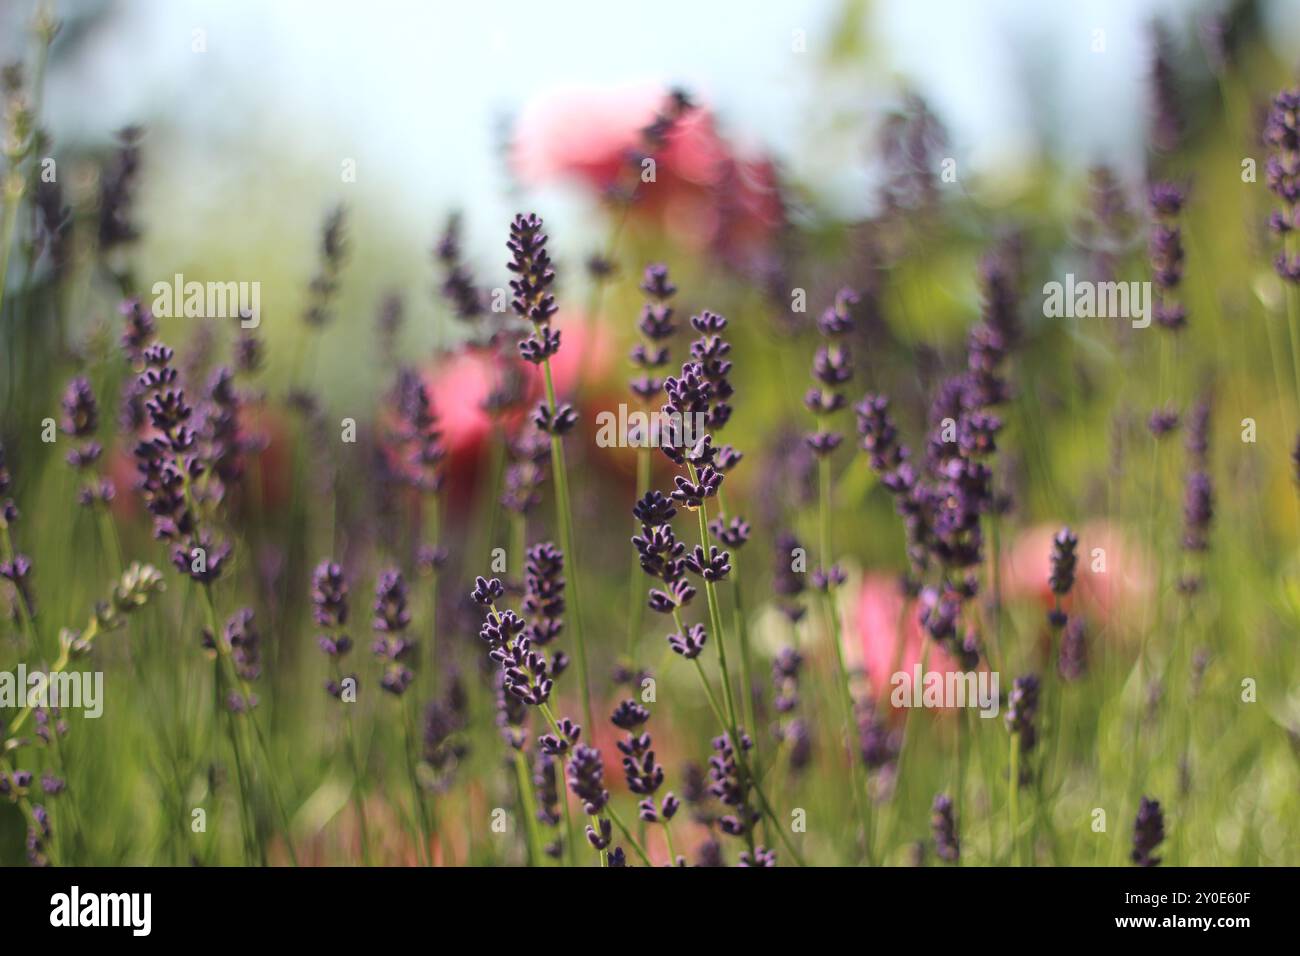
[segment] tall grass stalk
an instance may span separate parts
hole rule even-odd
[[[581,594],[568,476],[562,440],[559,435],[553,433],[550,437],[557,517],[560,527],[562,546],[568,567],[567,582],[570,609],[575,639],[575,655],[577,664],[585,726],[594,729],[589,685],[587,648],[585,642]],[[548,358],[543,366],[547,401],[553,421],[558,407],[550,362]]]

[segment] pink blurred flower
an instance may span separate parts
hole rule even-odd
[[[711,249],[733,265],[746,266],[760,260],[784,218],[774,165],[764,157],[746,157],[719,134],[713,114],[702,105],[688,110],[671,128],[662,147],[651,154],[655,160],[655,182],[640,184],[629,215],[671,233],[675,239],[699,250]],[[519,179],[528,187],[572,180],[604,197],[640,182],[639,156],[647,151],[643,132],[669,100],[658,86],[609,91],[584,89],[559,92],[534,100],[521,116],[515,131],[511,160]]]
[[[1150,555],[1119,526],[1108,521],[1098,519],[1077,529],[1079,540],[1079,565],[1074,594],[1067,605],[1085,611],[1103,622],[1138,606],[1152,590],[1154,574]],[[1048,607],[1054,602],[1049,584],[1052,538],[1060,526],[1043,524],[1022,532],[1002,557],[1004,600],[1035,600]]]
[[[889,696],[892,674],[902,670],[910,676],[922,657],[925,637],[917,617],[917,601],[904,597],[897,577],[869,572],[862,580],[856,599],[848,609],[846,624],[846,666],[864,668],[873,698]],[[957,662],[932,641],[926,668],[927,672],[961,672]]]
[[[541,369],[517,359],[513,343],[507,340],[501,349],[469,347],[440,358],[425,368],[423,378],[440,423],[448,459],[449,497],[454,499],[471,489],[493,427],[492,417],[484,407],[490,395],[510,381],[510,376],[519,376],[520,399],[502,417],[502,424],[508,434],[514,434],[530,418],[533,408],[545,397],[544,378]],[[576,393],[607,376],[613,364],[614,344],[606,327],[587,322],[575,312],[561,312],[553,322],[562,334],[562,348],[551,360],[552,374],[558,399],[573,401]],[[590,417],[587,409],[579,409],[583,419]]]

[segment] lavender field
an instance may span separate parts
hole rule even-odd
[[[1095,156],[1058,133],[1122,120],[1044,106],[1014,138],[995,113],[981,135],[895,63],[870,3],[807,4],[735,28],[774,93],[740,97],[692,51],[640,82],[550,82],[557,61],[611,59],[630,36],[555,10],[574,47],[527,49],[527,6],[506,4],[476,73],[377,52],[393,71],[392,103],[317,86],[322,113],[245,113],[236,75],[266,52],[213,8],[16,3],[0,15],[3,90],[0,249],[0,863],[12,866],[1296,866],[1300,860],[1300,47],[1289,3],[1164,4],[1147,19],[1062,30],[1078,57],[1123,86],[1133,141]],[[136,78],[127,97],[94,82],[106,51],[153,51],[133,27],[154,14],[170,29],[166,69],[191,99],[178,109],[164,81]],[[533,58],[554,61],[535,80],[458,113],[393,106],[523,72]],[[346,32],[343,11],[328,5],[298,14]],[[350,124],[374,111],[390,133]],[[393,3],[372,17],[419,16]]]

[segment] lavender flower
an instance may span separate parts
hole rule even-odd
[[[548,827],[557,828],[562,821],[560,802],[561,798],[558,768],[560,762],[548,754],[541,753],[536,763],[532,779],[535,791],[537,807],[537,819]],[[557,829],[555,838],[543,848],[546,855],[554,859],[559,859],[563,846],[562,837]]]
[[[603,763],[600,753],[597,749],[579,743],[573,749],[568,764],[568,780],[571,792],[583,802],[585,811],[589,815],[594,816],[600,813],[609,801],[609,795],[604,786],[603,776],[604,772]]]
[[[748,804],[747,789],[743,779],[730,736],[725,733],[713,739],[712,744],[714,752],[709,761],[709,792],[733,811],[717,820],[722,831],[731,836],[744,836],[759,818],[759,813]],[[752,748],[752,742],[744,730],[739,730],[741,746],[745,752]]]
[[[1188,476],[1183,505],[1184,531],[1182,544],[1186,550],[1195,551],[1207,550],[1209,529],[1214,513],[1214,495],[1212,482],[1207,472],[1197,471]]]
[[[477,321],[487,313],[483,292],[478,287],[471,272],[463,259],[460,242],[461,218],[459,213],[453,212],[448,218],[445,229],[435,248],[435,257],[444,267],[444,280],[440,291],[452,306],[453,312],[457,318],[467,322]]]
[[[951,798],[942,793],[935,796],[932,808],[932,828],[937,856],[947,862],[956,863],[960,856],[960,847]]]
[[[674,311],[670,303],[677,290],[669,278],[667,266],[653,263],[646,268],[641,288],[650,299],[643,306],[637,327],[642,339],[633,348],[630,354],[631,363],[644,371],[629,383],[632,391],[641,401],[648,401],[662,392],[663,380],[653,375],[654,371],[667,365],[670,351],[664,343],[674,335],[676,328],[673,319]]]
[[[494,677],[495,687],[496,722],[504,741],[514,750],[522,750],[526,742],[526,734],[523,727],[527,717],[527,706],[524,700],[510,691],[510,685],[504,672],[499,670]]]
[[[372,626],[379,635],[372,644],[372,650],[385,669],[380,686],[398,697],[404,694],[414,679],[414,673],[407,664],[413,659],[414,644],[403,635],[411,620],[408,604],[408,591],[406,582],[400,570],[392,569],[381,573],[377,581]]]
[[[656,822],[660,817],[654,796],[664,781],[664,770],[655,758],[650,733],[637,731],[649,720],[650,712],[633,700],[623,700],[611,716],[611,722],[626,733],[625,738],[616,743],[623,756],[622,761],[625,778],[630,791],[644,798],[639,805],[639,816],[647,822]],[[671,805],[665,802],[665,819],[670,818],[676,810],[675,798]]]
[[[1039,679],[1033,674],[1015,678],[1011,692],[1008,696],[1007,712],[1005,718],[1006,726],[1011,733],[1019,736],[1019,745],[1021,754],[1030,754],[1035,748],[1037,740],[1035,723],[1039,704]],[[1027,777],[1027,773],[1022,773],[1022,784]]]
[[[748,851],[742,851],[738,856],[738,867],[762,867],[766,868],[775,867],[777,858],[776,852],[761,846],[756,847],[752,856]]]
[[[446,703],[435,699],[425,706],[422,735],[422,762],[432,771],[435,790],[444,791],[450,786],[455,768],[468,752],[468,746],[464,741],[462,732],[466,724],[464,708],[458,705],[458,684],[453,680]]]
[[[542,230],[544,222],[534,214],[520,215],[513,220],[507,245],[512,257],[506,266],[517,277],[509,281],[513,293],[512,308],[521,317],[530,321],[534,327],[534,334],[519,346],[522,354],[525,343],[532,343],[533,349],[547,352],[543,358],[534,359],[525,354],[527,360],[540,362],[555,352],[544,345],[541,335],[550,331],[551,320],[558,311],[551,288],[556,277],[546,245],[548,237]],[[560,333],[554,332],[554,349],[558,350]]]
[[[886,770],[893,767],[898,758],[902,742],[901,733],[895,728],[871,706],[860,706],[858,717],[858,730],[860,750],[864,764],[871,770]]]
[[[542,434],[535,432],[527,432],[508,444],[507,451],[510,461],[505,470],[503,481],[504,487],[500,501],[507,510],[520,515],[526,515],[541,502],[540,488],[546,477],[546,467],[550,459],[550,441]]]
[[[1078,537],[1067,526],[1057,533],[1053,539],[1050,561],[1051,569],[1049,584],[1058,604],[1048,614],[1049,623],[1056,628],[1063,627],[1066,622],[1066,616],[1059,606],[1060,599],[1067,595],[1073,587],[1076,573]]]
[[[1082,619],[1076,616],[1069,619],[1062,634],[1058,657],[1058,670],[1062,678],[1067,681],[1080,680],[1088,671],[1088,651],[1085,626]]]
[[[847,404],[841,388],[852,379],[853,370],[850,350],[845,338],[854,328],[852,309],[859,301],[858,295],[853,289],[843,288],[836,294],[834,303],[823,313],[818,322],[819,331],[828,340],[816,351],[811,372],[817,384],[805,394],[805,406],[816,416],[817,430],[805,437],[809,447],[817,457],[826,457],[842,442],[842,436],[829,430],[827,419]]]
[[[1275,97],[1264,127],[1264,143],[1270,147],[1270,154],[1266,164],[1266,182],[1269,189],[1280,199],[1282,208],[1271,213],[1270,225],[1273,232],[1283,240],[1283,247],[1275,259],[1275,271],[1285,282],[1300,283],[1300,254],[1289,257],[1287,239],[1300,225],[1300,87],[1280,91]]]
[[[1186,310],[1178,297],[1178,289],[1182,281],[1185,256],[1180,228],[1176,222],[1186,198],[1184,192],[1172,183],[1162,182],[1151,186],[1149,203],[1156,220],[1151,229],[1148,247],[1155,293],[1154,317],[1161,327],[1174,331],[1180,331],[1186,324]]]
[[[229,619],[223,632],[227,643],[232,649],[232,657],[236,672],[241,679],[250,682],[258,679],[261,675],[260,636],[254,625],[254,611],[250,608],[242,608],[234,613]]]
[[[1164,815],[1159,802],[1143,795],[1134,825],[1133,848],[1130,859],[1138,866],[1149,867],[1159,865],[1161,858],[1153,855],[1165,837]]]
[[[122,301],[119,310],[124,317],[124,329],[121,340],[123,350],[134,365],[139,365],[143,360],[144,349],[155,340],[156,324],[151,312],[136,297]]]
[[[390,452],[395,460],[395,470],[398,480],[424,494],[437,494],[442,487],[445,452],[436,414],[424,383],[414,370],[404,368],[399,373],[394,395],[398,423],[391,440]]]
[[[1152,411],[1148,421],[1148,429],[1155,438],[1160,439],[1177,428],[1179,421],[1179,414],[1174,408],[1164,408]]]
[[[132,222],[133,208],[139,181],[141,162],[139,143],[143,136],[143,128],[129,125],[117,132],[118,149],[111,163],[103,172],[100,183],[98,237],[100,252],[106,253],[121,245],[135,242],[139,237],[138,227]]]
[[[337,290],[348,247],[346,239],[346,214],[343,206],[337,206],[327,216],[321,232],[318,269],[309,286],[308,304],[303,317],[308,326],[319,328],[328,323],[332,317],[331,306]]]
[[[699,656],[707,640],[707,634],[702,624],[695,624],[687,627],[684,633],[673,633],[668,635],[668,641],[671,649],[676,653],[689,660]]]
[[[42,804],[33,804],[31,809],[32,821],[28,826],[26,838],[27,857],[31,865],[37,867],[49,866],[48,847],[53,835],[48,812]]]
[[[548,541],[528,549],[525,566],[525,592],[522,608],[531,621],[524,632],[531,642],[539,647],[547,645],[557,637],[563,629],[564,597],[565,580],[563,576],[564,556],[560,549]]]
[[[791,623],[796,623],[804,616],[806,609],[797,599],[805,590],[804,574],[794,569],[796,551],[800,550],[799,540],[790,532],[783,532],[777,535],[774,548],[773,589],[778,598],[778,605],[783,613]]]
[[[234,385],[234,375],[228,368],[222,367],[216,370],[209,381],[206,399],[202,407],[202,423],[200,431],[207,447],[206,459],[210,473],[220,481],[216,488],[209,485],[209,494],[219,500],[225,490],[241,480],[245,472],[245,453],[253,445],[243,432],[240,421],[240,397]]]
[[[529,551],[532,580],[526,606],[536,608],[531,625],[512,610],[497,611],[496,604],[504,595],[504,586],[500,580],[478,577],[470,597],[489,611],[480,629],[480,636],[489,647],[489,659],[501,666],[504,689],[527,705],[538,706],[548,701],[556,678],[568,667],[568,657],[558,652],[550,662],[531,635],[540,633],[549,641],[560,632],[562,601],[557,600],[562,589],[562,582],[558,575],[563,566],[563,559],[559,549],[546,543]]]

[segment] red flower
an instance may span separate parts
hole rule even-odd
[[[761,260],[784,217],[773,164],[766,157],[745,157],[719,134],[712,112],[698,105],[688,110],[670,127],[659,149],[649,147],[643,132],[669,101],[659,88],[637,88],[618,91],[570,90],[536,100],[526,109],[516,128],[511,160],[522,183],[531,186],[574,180],[602,196],[636,187],[630,216],[671,233],[675,239],[699,250],[710,249],[732,265],[743,267]],[[648,154],[655,162],[653,182],[644,182],[641,157]]]

